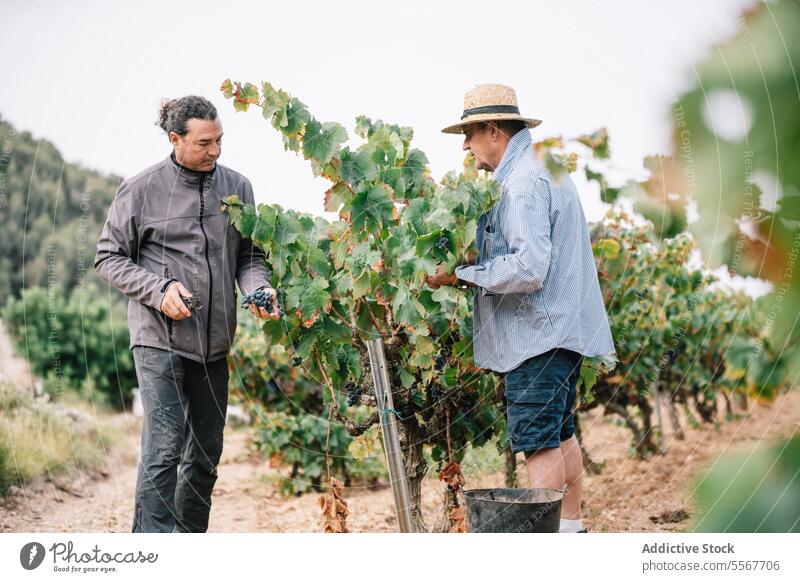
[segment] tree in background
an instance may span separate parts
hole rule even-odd
[[[21,289],[39,286],[59,286],[68,292],[83,282],[102,282],[92,270],[96,242],[121,178],[103,174],[66,162],[52,143],[42,139],[37,140],[28,132],[17,132],[13,126],[0,118],[0,151],[4,152],[0,160],[0,174],[3,178],[0,201],[0,229],[4,235],[0,239],[0,307],[13,297],[18,297]],[[122,296],[112,295],[116,301]]]

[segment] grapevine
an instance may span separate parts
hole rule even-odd
[[[261,87],[226,81],[221,88],[239,112],[253,105],[282,137],[285,148],[308,159],[313,173],[331,182],[325,194],[325,209],[339,216],[331,222],[274,205],[245,206],[235,196],[224,199],[224,208],[242,234],[264,250],[276,285],[284,294],[285,317],[279,321],[265,321],[262,330],[268,342],[293,353],[292,366],[307,362],[303,371],[311,381],[328,388],[324,393],[330,415],[353,435],[361,434],[379,419],[377,413],[360,422],[342,411],[334,395],[346,393],[348,404],[376,405],[365,340],[383,337],[416,529],[426,530],[420,508],[422,480],[428,469],[422,450],[427,445],[437,469],[461,461],[468,445],[479,446],[506,431],[500,378],[474,366],[472,350],[472,312],[469,294],[450,286],[432,290],[423,282],[441,266],[448,272],[474,254],[477,220],[500,196],[499,185],[478,171],[468,157],[462,173],[450,172],[437,184],[430,176],[425,155],[411,146],[412,129],[359,116],[354,127],[361,144],[349,146],[347,132],[340,124],[315,120],[303,102],[265,82]],[[711,292],[712,277],[688,268],[685,260],[694,243],[684,235],[661,241],[652,225],[635,226],[624,216],[612,215],[593,229],[592,240],[602,288],[620,360],[610,357],[586,358],[581,373],[581,410],[604,404],[607,412],[623,415],[633,434],[636,451],[643,457],[655,451],[648,391],[655,381],[663,383],[672,401],[687,400],[706,410],[703,393],[727,386],[738,391],[749,366],[754,328],[748,326],[738,363],[726,362],[728,373],[712,366],[726,354],[724,345],[687,344],[687,337],[714,323],[714,302],[728,309],[741,309],[742,297]],[[603,130],[568,141],[550,137],[533,146],[555,179],[577,168],[577,156],[566,147],[585,147],[586,159],[608,157],[607,132]],[[612,202],[621,190],[608,187],[602,174],[586,168],[587,178],[600,182],[603,199]],[[680,320],[681,310],[689,311],[689,296],[695,310],[687,321]],[[680,379],[673,371],[680,364],[691,372]],[[700,363],[680,359],[691,353],[699,355]],[[639,410],[642,421],[637,424],[633,410]],[[669,354],[663,366],[658,364],[664,354]]]

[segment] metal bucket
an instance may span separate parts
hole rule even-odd
[[[545,489],[518,489],[499,488],[495,489],[464,490],[469,530],[474,533],[555,533],[559,532],[561,508],[563,494],[561,490]]]

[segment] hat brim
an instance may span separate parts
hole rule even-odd
[[[519,115],[504,113],[485,113],[471,116],[464,118],[461,122],[441,129],[442,133],[453,134],[458,134],[462,133],[465,126],[480,122],[503,120],[516,121],[521,121],[525,123],[526,127],[533,128],[539,125],[542,121],[538,119],[529,118],[525,118]]]

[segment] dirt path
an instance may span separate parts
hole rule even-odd
[[[594,460],[606,462],[601,475],[589,477],[585,488],[586,520],[593,531],[686,531],[692,528],[694,482],[721,457],[734,453],[750,451],[759,446],[800,433],[800,392],[795,391],[777,398],[773,403],[751,403],[747,413],[734,420],[692,429],[684,426],[686,440],[677,440],[667,426],[665,434],[666,455],[643,461],[633,459],[627,455],[630,434],[595,416],[584,422],[587,439],[587,449]],[[679,517],[681,510],[690,516],[685,521]]]
[[[587,450],[594,460],[606,462],[602,474],[585,479],[585,522],[592,531],[673,531],[691,529],[691,516],[687,520],[681,512],[693,515],[692,486],[694,477],[721,455],[750,448],[772,439],[792,435],[800,430],[800,392],[780,396],[774,403],[753,405],[746,415],[736,420],[686,431],[686,440],[679,441],[666,434],[667,454],[647,461],[637,461],[628,456],[629,434],[595,412],[583,418]],[[0,504],[0,531],[83,532],[107,531],[124,532],[130,528],[138,455],[140,419],[121,414],[116,420],[121,424],[125,436],[109,458],[105,474],[92,476],[78,475],[74,481],[58,488],[44,481],[31,484]],[[276,532],[319,531],[316,494],[282,499],[266,481],[273,471],[250,448],[247,429],[228,429],[219,473],[220,477],[214,492],[209,532]],[[390,489],[384,488],[349,488],[346,493],[350,511],[348,524],[352,531],[397,531]],[[442,485],[432,479],[423,486],[426,521],[433,522]],[[500,486],[504,479],[500,473],[477,478],[467,475],[467,487]],[[521,484],[526,481],[520,466]],[[667,524],[661,516],[667,512]]]

